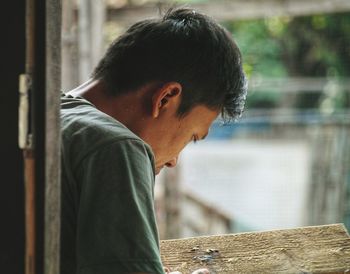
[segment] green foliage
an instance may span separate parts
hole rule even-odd
[[[246,106],[249,109],[253,108],[262,109],[269,109],[277,107],[280,100],[280,94],[279,94],[275,92],[267,91],[261,92],[251,93],[247,94],[249,95],[247,99]]]
[[[283,50],[275,35],[283,33],[283,27],[272,23],[267,20],[255,20],[253,21],[244,21],[228,23],[225,25],[233,34],[234,38],[241,50],[243,58],[243,67],[249,79],[252,77],[284,77],[287,75],[287,71],[280,57]],[[247,108],[272,108],[276,106],[281,96],[277,93],[266,91],[267,92],[252,93],[248,93],[247,104]]]
[[[280,59],[280,57],[282,50],[281,46],[270,32],[269,27],[264,21],[258,20],[252,21],[244,21],[226,24],[227,28],[232,31],[234,38],[237,42],[242,52],[245,70],[249,77],[253,76],[280,77],[286,76],[286,70]],[[276,27],[275,31],[277,31]]]
[[[307,17],[273,17],[268,19],[233,22],[226,22],[225,26],[231,31],[242,52],[245,71],[249,77],[285,77],[289,76],[300,77],[348,77],[350,73],[350,13],[340,13],[340,14],[305,16]],[[336,95],[337,100],[327,98],[327,91],[321,102],[312,96],[306,96],[297,100],[302,106],[319,107],[333,103],[333,107],[338,108],[346,107],[346,100],[340,98],[345,97]],[[268,91],[264,93],[249,94],[248,99],[248,106],[262,105],[268,107],[276,105],[281,95],[273,95]]]
[[[294,75],[313,76],[347,76],[350,72],[350,13],[343,14],[321,15],[295,18],[289,22],[286,30],[286,34],[281,38],[281,42],[284,46],[284,62],[290,74]]]

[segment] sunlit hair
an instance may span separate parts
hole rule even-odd
[[[182,85],[182,100],[177,114],[184,117],[194,106],[204,105],[213,110],[220,110],[224,119],[229,120],[238,118],[243,111],[247,90],[246,78],[242,68],[242,60],[240,52],[230,33],[209,17],[187,8],[169,9],[162,18],[158,19],[141,21],[133,25],[122,35],[113,42],[100,62],[93,72],[92,77],[104,81],[110,94],[115,95],[131,92],[150,82],[164,83],[176,81]]]

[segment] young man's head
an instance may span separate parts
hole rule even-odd
[[[94,71],[92,77],[105,83],[107,95],[118,96],[136,92],[147,86],[150,91],[148,106],[144,108],[149,111],[144,124],[148,130],[144,130],[140,137],[150,144],[156,156],[156,167],[159,171],[164,165],[171,166],[176,164],[177,156],[186,144],[192,140],[201,139],[206,135],[211,124],[220,113],[226,119],[236,119],[242,112],[246,96],[246,81],[242,66],[240,51],[228,32],[209,17],[189,9],[182,8],[170,10],[160,19],[141,21],[130,27],[124,34],[114,41]]]

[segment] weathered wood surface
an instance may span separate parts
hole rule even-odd
[[[60,268],[59,264],[60,262],[59,254],[60,246],[60,219],[61,205],[60,201],[61,197],[60,168],[60,140],[60,119],[59,115],[60,111],[61,65],[61,2],[54,0],[46,0],[46,64],[45,68],[46,72],[46,76],[45,129],[45,194],[44,249],[44,274],[59,274]],[[36,273],[40,272],[38,269]]]
[[[343,224],[329,225],[262,232],[200,237],[174,240],[161,241],[161,251],[163,264],[175,271],[180,271],[184,274],[187,274],[196,269],[206,267],[214,274],[259,273],[350,273],[350,238]],[[212,249],[211,253],[208,249]]]

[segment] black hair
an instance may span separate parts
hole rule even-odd
[[[182,116],[189,112],[194,106],[204,105],[213,110],[221,110],[222,116],[226,119],[237,119],[243,111],[247,90],[246,78],[242,68],[242,60],[240,52],[230,33],[208,16],[187,8],[170,9],[161,19],[144,20],[134,24],[122,35],[112,43],[102,59],[93,72],[92,77],[104,81],[110,94],[116,95],[132,91],[146,84],[153,82],[165,83],[173,81],[182,84],[182,100],[178,110],[178,115]]]

